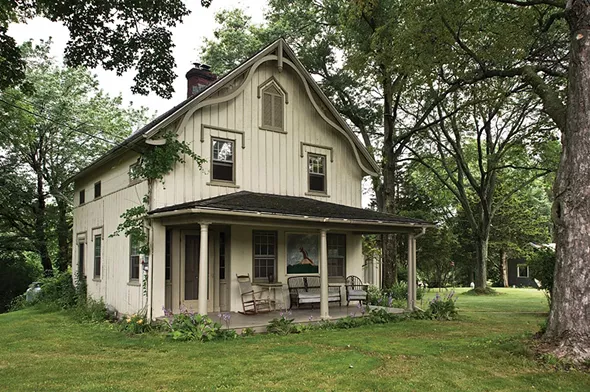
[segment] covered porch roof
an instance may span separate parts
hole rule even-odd
[[[231,194],[185,203],[160,208],[150,211],[149,216],[153,218],[173,219],[180,218],[188,223],[196,215],[201,219],[212,220],[218,223],[231,217],[231,223],[236,223],[261,224],[270,220],[275,224],[287,224],[291,226],[305,226],[321,224],[348,230],[369,233],[396,232],[408,232],[434,226],[433,223],[418,219],[397,216],[371,210],[353,207],[301,197],[240,191]]]

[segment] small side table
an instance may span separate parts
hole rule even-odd
[[[284,293],[284,288],[282,282],[276,282],[272,283],[256,283],[256,285],[269,290],[269,297],[272,290],[272,298],[268,298],[270,302],[272,310],[277,310],[277,305],[281,305],[278,309],[286,308],[286,303]],[[276,292],[278,288],[281,290],[280,300],[277,300],[277,296]]]

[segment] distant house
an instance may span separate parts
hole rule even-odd
[[[379,168],[366,149],[338,113],[283,40],[277,40],[220,79],[205,66],[197,65],[187,73],[187,99],[163,114],[75,176],[73,272],[87,280],[89,296],[100,298],[124,314],[145,310],[150,318],[161,316],[164,308],[176,311],[183,305],[203,313],[243,310],[236,275],[249,274],[254,283],[273,281],[285,284],[288,277],[303,274],[321,276],[322,291],[330,284],[342,285],[347,275],[363,276],[362,233],[401,233],[409,237],[410,281],[415,281],[415,237],[429,226],[427,222],[361,209],[363,177],[377,175]],[[151,250],[149,255],[139,254],[140,245],[133,238],[109,237],[121,221],[120,215],[129,208],[139,205],[148,191],[148,182],[130,179],[129,173],[138,160],[140,151],[162,142],[161,133],[172,130],[207,162],[201,171],[192,159],[177,165],[165,180],[151,185],[148,226]],[[322,296],[321,313],[325,318],[329,315],[328,298]],[[410,298],[409,307],[416,299]]]
[[[510,287],[532,287],[537,288],[538,286],[535,281],[531,276],[529,267],[524,259],[508,259],[508,283]]]

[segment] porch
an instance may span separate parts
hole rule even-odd
[[[280,313],[246,317],[236,312],[242,311],[242,303],[236,275],[250,275],[255,286],[259,283],[280,283],[277,294],[285,299],[281,307],[289,307],[288,284],[292,276],[315,276],[319,284],[319,302],[316,309],[296,313],[300,321],[307,321],[311,315],[315,320],[343,317],[355,309],[329,303],[328,286],[340,286],[341,305],[346,305],[345,277],[351,275],[363,277],[365,261],[362,250],[362,234],[377,234],[402,233],[408,236],[408,281],[415,283],[409,285],[408,308],[413,309],[415,304],[416,260],[416,240],[431,223],[392,215],[300,197],[238,192],[196,202],[162,208],[150,212],[152,243],[151,265],[148,272],[151,289],[148,293],[148,307],[152,318],[160,317],[163,307],[176,312],[183,306],[197,311],[201,314],[229,312],[236,315],[232,327],[266,326],[268,321]],[[366,283],[380,282],[377,275],[375,281]]]
[[[238,312],[229,312],[230,316],[229,328],[235,330],[239,333],[246,328],[251,328],[258,332],[265,332],[268,324],[272,319],[281,317],[281,311],[278,310],[265,313],[259,313],[255,315],[245,315]],[[293,309],[284,316],[290,319],[294,319],[293,323],[300,324],[315,323],[321,320],[321,313],[319,307],[313,309],[309,308],[301,309]],[[329,308],[330,320],[334,321],[348,316],[361,317],[361,313],[356,305],[351,304],[350,306],[332,306]],[[209,312],[208,315],[213,321],[218,322],[224,327],[227,325],[220,318],[221,313]],[[391,313],[404,313],[404,309],[392,308]]]

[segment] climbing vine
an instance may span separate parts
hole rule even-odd
[[[161,136],[166,142],[162,145],[158,145],[152,147],[141,155],[137,164],[133,166],[130,175],[132,179],[148,180],[148,193],[142,197],[142,204],[128,209],[120,216],[122,220],[115,231],[110,237],[118,236],[122,234],[133,239],[139,246],[139,253],[144,254],[149,254],[150,250],[149,236],[146,230],[145,223],[149,209],[152,184],[156,181],[164,182],[164,177],[171,172],[177,163],[185,163],[185,156],[191,157],[201,170],[206,160],[194,153],[186,142],[178,140],[174,132],[170,131]],[[146,275],[144,277],[144,295],[147,295]]]

